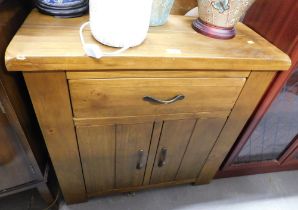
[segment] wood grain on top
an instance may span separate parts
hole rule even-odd
[[[195,32],[190,26],[194,18],[179,16],[171,16],[165,26],[150,28],[147,38],[143,44],[117,56],[111,57],[105,57],[99,60],[93,59],[86,56],[81,45],[79,35],[79,29],[80,25],[88,20],[88,16],[70,19],[60,19],[40,14],[35,10],[33,10],[8,47],[6,54],[6,64],[9,71],[74,70],[82,70],[149,69],[188,69],[221,70],[287,70],[291,63],[288,56],[246,26],[240,23],[237,26],[237,36],[231,40],[218,40],[204,36]],[[97,43],[92,37],[88,28],[85,33],[88,42]],[[104,51],[110,51],[115,49],[102,46]]]

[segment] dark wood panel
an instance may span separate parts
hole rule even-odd
[[[298,21],[297,17],[298,7],[298,1],[294,0],[282,0],[284,1],[276,0],[257,0],[250,9],[246,15],[244,23],[273,43],[285,52],[289,52],[289,50],[293,42],[296,38],[298,33]]]
[[[295,166],[298,170],[298,140],[295,141],[297,141],[295,145],[296,147],[295,149],[290,155],[284,163],[284,165],[293,165],[294,168]]]
[[[255,162],[245,164],[233,165],[232,165],[227,169],[218,173],[217,174],[215,178],[223,178],[241,176],[258,174],[269,173],[292,170],[298,170],[298,166],[297,164],[293,165],[286,165],[288,164],[282,165],[280,164],[276,161],[265,161],[263,162],[259,162],[255,163]]]

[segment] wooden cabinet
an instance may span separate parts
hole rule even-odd
[[[116,189],[141,186],[147,184],[155,184],[168,183],[183,180],[190,180],[194,182],[215,142],[246,80],[246,77],[222,78],[195,77],[191,78],[141,78],[96,78],[96,75],[82,75],[68,81],[77,133],[85,180],[88,193],[94,194]],[[153,139],[152,132],[158,132],[157,138]],[[155,126],[156,122],[161,122],[161,129]],[[152,141],[158,141],[152,147]],[[149,175],[145,181],[145,172]],[[148,164],[149,159],[155,160]]]
[[[85,56],[77,34],[79,26],[89,18],[87,16],[73,19],[53,19],[33,11],[12,41],[6,52],[6,64],[9,71],[22,71],[40,125],[65,199],[67,203],[79,202],[91,197],[116,192],[126,192],[156,187],[187,183],[205,184],[211,181],[268,86],[279,70],[287,70],[290,65],[290,58],[241,23],[237,27],[238,36],[228,41],[212,39],[196,33],[190,26],[192,19],[188,17],[171,16],[165,26],[150,28],[146,41],[140,46],[133,48],[122,54],[97,60]],[[88,41],[98,44],[92,38]],[[20,61],[19,54],[25,58]]]
[[[147,184],[157,184],[168,183],[183,180],[190,180],[194,182],[215,142],[246,80],[246,77],[224,78],[195,77],[191,78],[153,78],[95,78],[99,75],[81,74],[69,80],[69,87],[78,137],[79,147],[87,191],[89,195],[117,189],[141,186]],[[152,136],[154,129],[158,129],[157,139]],[[161,123],[161,129],[155,126],[156,121]],[[145,171],[149,175],[145,181]],[[158,141],[152,147],[152,141]],[[148,164],[149,159],[155,160]]]

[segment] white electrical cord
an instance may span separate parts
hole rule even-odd
[[[99,59],[105,56],[111,56],[119,54],[125,51],[131,47],[124,47],[120,49],[113,52],[102,52],[102,51],[99,46],[98,46],[94,44],[90,44],[86,43],[84,37],[83,32],[86,26],[87,26],[91,23],[89,22],[85,22],[87,23],[82,24],[80,28],[80,36],[81,42],[83,46],[83,48],[87,56]]]

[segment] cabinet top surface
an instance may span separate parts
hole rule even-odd
[[[144,43],[119,55],[111,57],[105,57],[99,60],[90,58],[86,56],[80,43],[79,30],[80,25],[88,20],[88,16],[69,19],[60,19],[40,14],[35,10],[33,10],[10,44],[7,49],[5,58],[8,71],[39,71],[62,70],[113,70],[117,69],[121,70],[130,69],[159,69],[226,70],[287,70],[291,62],[288,56],[246,26],[241,23],[237,24],[237,36],[230,40],[217,40],[197,33],[191,28],[191,24],[194,18],[179,16],[170,16],[168,23],[160,27],[151,27]],[[93,38],[88,28],[85,33],[86,41],[90,43],[98,43]],[[108,51],[115,50],[101,45],[104,51]]]

